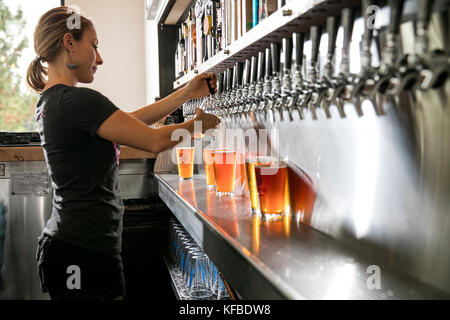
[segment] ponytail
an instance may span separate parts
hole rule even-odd
[[[42,92],[46,84],[47,68],[42,65],[42,63],[43,59],[40,57],[36,57],[30,64],[27,71],[27,83],[32,89],[38,93]]]

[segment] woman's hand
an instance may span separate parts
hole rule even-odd
[[[214,73],[203,73],[198,75],[188,83],[184,89],[186,92],[189,99],[194,99],[204,97],[209,95],[210,93],[206,79],[209,79],[210,84],[214,91],[217,92],[217,86],[216,84],[217,80]]]
[[[200,109],[196,108],[195,111],[195,115],[194,121],[201,121],[202,123],[202,132],[204,133],[206,130],[216,128],[220,123],[220,119],[216,116],[215,115],[206,113]]]

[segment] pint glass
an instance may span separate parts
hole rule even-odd
[[[214,158],[214,170],[216,186],[216,193],[218,196],[227,195],[233,195],[234,189],[235,176],[236,168],[236,151],[222,150],[217,150],[213,152]]]
[[[184,180],[188,179],[192,179],[193,175],[194,161],[194,147],[181,147],[176,149],[178,171],[180,179]]]
[[[287,174],[287,161],[273,158],[258,158],[254,164],[254,170],[257,189],[257,197],[259,201],[259,209],[262,215],[276,216],[284,215],[285,205],[285,198]]]
[[[204,149],[203,152],[203,159],[205,171],[206,179],[206,184],[208,189],[214,189],[215,185],[214,161],[214,157],[213,153],[216,151],[224,151],[220,149]]]

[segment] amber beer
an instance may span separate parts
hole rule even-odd
[[[252,212],[257,213],[258,213],[260,209],[259,202],[258,192],[257,188],[255,172],[255,167],[258,162],[257,163],[257,158],[246,158],[245,161],[248,185],[250,193],[250,200],[252,211]]]
[[[194,159],[194,147],[181,147],[176,149],[177,161],[179,177],[183,180],[186,179],[192,179],[193,175]]]
[[[287,173],[287,163],[284,161],[274,160],[270,162],[258,163],[255,166],[255,176],[259,199],[260,210],[263,215],[279,215],[284,214],[285,204],[285,196]]]
[[[223,151],[223,149],[207,149],[203,150],[203,158],[205,171],[207,188],[212,189],[215,187],[215,183],[214,164],[214,157],[213,153],[216,151]]]
[[[216,186],[216,193],[218,196],[227,195],[233,195],[236,169],[236,151],[221,151],[217,150],[213,152],[214,160],[214,171]]]
[[[254,213],[260,213],[260,207],[259,198],[256,179],[255,167],[263,165],[269,166],[273,158],[265,156],[247,156],[245,160],[246,172],[247,180],[250,193],[250,199],[252,211]]]
[[[214,161],[212,153],[215,151],[212,149],[205,149],[207,150],[203,150],[203,159],[205,171],[207,188],[212,188],[215,186],[214,165]]]

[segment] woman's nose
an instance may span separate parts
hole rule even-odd
[[[103,61],[99,53],[97,53],[97,57],[96,61],[97,65],[102,65],[103,63]]]

